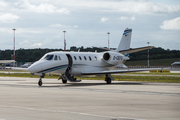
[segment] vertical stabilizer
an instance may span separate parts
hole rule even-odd
[[[132,29],[130,29],[126,28],[124,31],[123,35],[120,42],[118,47],[116,51],[128,50],[130,47],[131,39]]]

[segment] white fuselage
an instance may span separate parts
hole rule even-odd
[[[81,75],[82,72],[87,72],[100,71],[111,70],[115,68],[116,66],[117,65],[123,63],[124,60],[128,60],[129,58],[119,53],[115,52],[104,52],[100,53],[94,52],[66,52],[59,51],[55,52],[51,52],[46,54],[38,61],[31,65],[28,69],[29,72],[39,75],[48,73],[53,74],[58,74],[60,75],[65,73],[67,69],[70,71],[71,75]],[[107,54],[109,55],[104,55]]]

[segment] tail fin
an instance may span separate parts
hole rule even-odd
[[[117,47],[116,51],[128,50],[130,47],[131,39],[132,29],[130,29],[126,28],[124,31],[123,35],[119,44],[118,49]]]

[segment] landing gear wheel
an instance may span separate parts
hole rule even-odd
[[[109,84],[111,84],[111,80],[112,81],[110,77],[107,77],[106,79],[106,83]]]
[[[62,83],[66,84],[67,82],[67,80],[62,80]]]
[[[39,86],[42,86],[42,80],[40,79],[38,83]]]

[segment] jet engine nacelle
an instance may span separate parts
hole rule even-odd
[[[113,52],[105,52],[103,55],[103,59],[106,63],[110,64],[115,65],[121,64],[123,61],[123,57],[125,56],[119,53]]]

